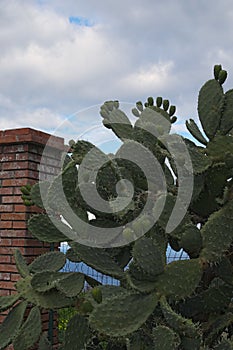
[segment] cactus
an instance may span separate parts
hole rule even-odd
[[[200,130],[197,125],[193,119],[188,120],[190,121],[186,121],[186,126],[188,130],[192,135],[194,137],[201,143],[205,145],[207,145],[208,142],[207,141],[202,134]]]
[[[224,92],[223,85],[227,75],[220,64],[214,68],[214,78],[206,82],[200,90],[198,101],[199,121],[189,120],[186,124],[188,131],[201,145],[183,137],[178,141],[170,135],[172,123],[176,121],[175,108],[167,99],[149,97],[145,103],[138,101],[131,112],[137,118],[133,126],[117,101],[106,101],[100,111],[104,125],[112,130],[122,143],[115,155],[106,154],[86,140],[70,141],[70,154],[66,155],[61,171],[50,184],[45,183],[22,187],[22,192],[25,204],[46,207],[41,214],[36,214],[29,219],[29,230],[33,237],[48,243],[68,241],[70,247],[66,254],[51,252],[36,258],[29,266],[17,249],[15,259],[21,278],[16,284],[16,295],[0,297],[0,311],[11,310],[0,328],[0,349],[4,348],[13,342],[16,348],[28,350],[38,340],[40,350],[47,350],[51,348],[45,336],[41,335],[39,309],[58,309],[68,306],[74,307],[77,312],[68,325],[64,342],[59,349],[103,349],[104,343],[107,350],[139,350],[166,349],[193,350],[232,349],[233,313],[232,308],[233,286],[233,234],[232,230],[233,216],[233,101],[233,90]],[[68,273],[60,271],[67,259],[84,263],[100,272],[119,280],[119,286],[103,286],[95,279],[80,273]],[[106,234],[108,247],[84,245],[78,238],[93,237],[98,228],[116,229],[116,237]],[[186,176],[193,175],[193,192],[186,208],[179,196],[189,190],[188,186],[183,187],[179,176],[181,167]],[[94,207],[83,198],[83,193],[92,195],[95,189],[103,198],[109,211],[105,212]],[[169,262],[165,255],[168,245],[177,251],[185,250],[189,259]],[[169,220],[177,204],[184,215],[171,232],[166,230]],[[126,198],[128,189],[124,180],[130,181],[134,190],[130,202],[122,209],[119,205]],[[192,170],[184,157],[181,145],[182,141],[189,154],[192,165]],[[24,313],[27,305],[33,308],[23,324]],[[157,173],[157,168],[163,172],[166,191],[162,188],[161,174]],[[85,282],[92,289],[82,293]],[[70,214],[69,208],[82,220],[77,223],[75,215]],[[156,157],[158,168],[152,167]],[[69,225],[62,223],[61,214]],[[89,213],[95,214],[95,218],[89,218]],[[125,159],[125,154],[130,154],[129,159]],[[171,155],[176,148],[176,156]],[[119,240],[122,245],[114,245]],[[200,121],[203,133],[198,126]]]
[[[61,252],[56,251],[52,252],[46,253],[36,258],[28,267],[30,273],[43,272],[44,270],[51,271],[59,271],[65,265],[66,261],[66,255]]]
[[[18,301],[19,297],[17,294],[16,295],[2,296],[1,295],[0,302],[0,311],[2,312],[6,310],[10,307],[12,306]]]
[[[89,327],[88,322],[86,318],[78,314],[77,314],[69,321],[65,336],[64,350],[70,350],[81,349],[79,350],[86,348],[86,344],[87,344],[91,333]],[[77,333],[78,331],[79,337],[76,337]]]
[[[16,266],[21,276],[24,277],[28,276],[30,272],[25,260],[21,253],[19,249],[16,249],[14,253],[14,255]]]
[[[38,350],[52,350],[52,347],[50,343],[47,338],[46,334],[45,333],[41,335],[38,346]]]
[[[26,302],[21,302],[15,307],[10,311],[3,322],[0,327],[0,335],[1,333],[0,342],[0,349],[3,349],[12,342],[14,338],[15,338],[22,323],[27,304]]]
[[[180,343],[180,336],[168,327],[161,325],[162,326],[157,326],[153,331],[154,345],[154,349],[161,350],[177,350]]]
[[[41,321],[40,309],[36,306],[31,309],[26,321],[23,324],[19,330],[13,342],[14,349],[23,350],[27,349],[31,347],[36,343],[40,336],[42,328]]]
[[[116,337],[120,336],[124,336],[133,332],[136,330],[146,321],[153,311],[158,302],[158,297],[154,294],[149,294],[149,295],[125,293],[124,294],[107,299],[96,307],[90,316],[90,324],[93,328],[110,336]],[[116,317],[112,317],[113,314]]]

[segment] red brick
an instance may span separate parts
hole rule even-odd
[[[4,153],[16,153],[27,152],[28,150],[28,144],[17,144],[13,145],[5,145],[4,148]],[[0,141],[2,144],[2,140],[0,140]]]
[[[27,223],[24,221],[13,221],[13,228],[20,229],[20,228],[25,229],[27,228]]]
[[[1,280],[6,281],[10,281],[11,279],[11,274],[7,272],[0,272],[0,281],[3,281]]]
[[[1,264],[0,267],[0,272],[18,272],[18,271],[15,265],[9,264]]]
[[[27,161],[22,161],[20,162],[7,162],[2,164],[2,170],[11,170],[24,169],[28,169],[29,165]]]
[[[7,256],[2,255],[1,257],[0,255],[0,264],[5,263],[10,263],[11,259],[10,256],[5,255]]]
[[[31,209],[23,204],[15,204],[14,207],[14,212],[17,213],[22,213],[27,212]]]
[[[11,239],[3,238],[0,237],[0,246],[11,246],[12,240]]]
[[[13,238],[12,241],[12,246],[15,247],[21,246],[24,247],[26,242],[25,243],[25,239],[23,238],[19,239],[21,238],[16,239],[18,238]]]
[[[14,161],[16,159],[16,155],[14,153],[10,154],[8,154],[2,153],[4,154],[0,154],[0,162],[5,162]]]
[[[38,173],[38,171],[30,170],[16,170],[14,176],[15,174],[15,178],[25,178],[38,180],[39,171]]]
[[[21,203],[23,202],[21,196],[3,196],[2,198],[2,202],[3,204],[8,203]]]
[[[11,273],[11,280],[12,282],[16,282],[22,277],[20,275],[15,273]]]
[[[3,230],[1,233],[1,237],[25,237],[25,229],[21,230],[14,230],[16,229],[12,230],[13,229],[9,230]]]
[[[10,281],[0,281],[0,288],[3,289],[9,289],[7,290],[15,289],[14,282]]]
[[[13,205],[0,205],[0,211],[1,213],[12,212],[13,210]]]
[[[8,187],[6,187],[2,187],[4,188],[0,188],[0,195],[9,195],[13,194],[13,188],[11,187],[6,188]]]
[[[24,186],[29,183],[33,183],[32,181],[26,178],[22,178],[24,179],[6,179],[2,180],[2,185],[3,187],[20,186],[18,187]]]
[[[0,255],[9,255],[13,254],[12,247],[0,247]]]
[[[26,220],[26,214],[24,213],[3,213],[5,214],[1,214],[1,220]]]
[[[12,221],[0,221],[0,229],[5,229],[12,228]]]

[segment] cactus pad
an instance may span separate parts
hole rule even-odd
[[[49,252],[42,255],[36,258],[29,266],[29,271],[32,273],[41,272],[45,270],[50,271],[59,271],[65,265],[66,261],[66,256],[61,252],[55,251],[53,252]]]
[[[135,331],[144,323],[154,310],[158,302],[158,298],[153,294],[146,295],[140,294],[124,294],[108,299],[107,299],[97,306],[91,314],[90,317],[90,323],[93,328],[103,333],[113,337],[124,336]]]
[[[13,342],[14,348],[15,349],[20,350],[24,350],[30,348],[36,343],[39,338],[42,328],[41,321],[41,317],[39,308],[35,306],[31,310],[26,321],[24,323],[18,332],[16,337]]]
[[[17,334],[18,331],[23,321],[25,311],[27,306],[27,302],[21,302],[11,310],[4,320],[2,324],[0,326],[0,349],[4,349],[6,346],[10,344]]]

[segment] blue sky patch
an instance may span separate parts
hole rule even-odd
[[[69,22],[72,23],[73,23],[80,26],[85,26],[89,27],[93,26],[93,23],[87,18],[80,16],[70,16],[69,18]]]

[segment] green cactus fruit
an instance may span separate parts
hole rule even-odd
[[[156,283],[156,287],[159,293],[176,300],[180,300],[189,296],[194,292],[200,281],[202,276],[202,267],[199,259],[194,259],[190,260],[186,260],[174,261],[169,264],[165,268],[164,273],[158,275]]]
[[[140,114],[137,108],[133,108],[132,110],[132,114],[137,117],[139,118],[140,116]]]
[[[21,302],[11,310],[4,320],[2,324],[0,326],[0,349],[4,349],[6,346],[10,344],[17,334],[20,328],[23,321],[25,311],[27,306],[27,302]]]
[[[30,206],[34,205],[34,204],[31,200],[25,199],[24,200],[24,205],[29,207]]]
[[[91,333],[89,328],[88,321],[84,316],[77,314],[76,315],[72,317],[68,324],[65,334],[64,346],[63,348],[64,350],[68,350],[85,349],[89,340]]]
[[[172,116],[170,120],[171,124],[173,124],[177,121],[177,117],[176,116]]]
[[[214,77],[217,81],[219,78],[219,74],[222,69],[222,66],[220,65],[215,65],[214,68]]]
[[[40,338],[40,340],[38,346],[38,350],[52,350],[52,346],[47,337],[46,333],[43,333]]]
[[[114,108],[118,109],[119,107],[119,102],[120,101],[116,100],[114,101],[113,102]]]
[[[154,101],[153,97],[148,97],[147,102],[148,102],[148,106],[153,106],[154,105]]]
[[[188,120],[190,121],[186,121],[186,126],[188,130],[191,134],[194,137],[201,143],[205,145],[207,145],[207,141],[202,134],[199,128],[193,119]]]
[[[91,327],[96,330],[109,336],[114,337],[124,336],[133,332],[137,330],[148,318],[154,310],[158,302],[158,297],[153,294],[145,295],[147,294],[131,294],[127,293],[114,297],[105,300],[95,308],[91,314],[89,319]]]
[[[17,249],[14,251],[14,255],[16,266],[21,276],[24,277],[28,276],[30,272],[25,260],[21,253],[19,249]]]
[[[162,97],[157,97],[156,100],[156,105],[158,108],[161,107],[161,106],[163,102],[163,101]]]
[[[180,338],[178,334],[176,333],[171,329],[165,326],[161,325],[160,325],[153,329],[154,350],[177,350],[180,343]]]
[[[93,297],[93,298],[98,304],[102,302],[102,293],[100,288],[98,287],[94,287],[96,288],[92,288],[91,293]]]
[[[49,252],[37,257],[28,267],[30,272],[32,273],[43,272],[44,270],[51,271],[58,271],[62,269],[66,262],[66,255],[61,252],[55,251],[53,252]]]
[[[22,194],[21,198],[24,200],[29,200],[30,201],[31,200],[31,196],[29,195]]]
[[[165,99],[164,101],[163,99],[163,107],[164,111],[167,111],[169,107],[169,103],[170,105],[169,100]]]
[[[175,114],[176,110],[176,106],[172,105],[171,105],[169,109],[169,116],[171,117]]]
[[[31,188],[29,188],[26,186],[22,186],[20,189],[22,193],[22,194],[26,195],[30,195]]]
[[[0,296],[0,312],[2,312],[6,310],[12,306],[17,302],[20,297],[18,294],[14,294],[16,295],[2,296]]]
[[[37,306],[36,306],[31,309],[27,319],[18,332],[16,337],[13,342],[14,349],[21,350],[29,349],[30,348],[36,343],[40,336],[42,329],[40,310]]]
[[[138,101],[136,104],[137,109],[141,112],[143,111],[143,105],[141,101]]]
[[[227,77],[227,71],[225,70],[220,70],[218,77],[218,80],[221,85],[226,81]]]
[[[222,111],[224,100],[224,96],[222,86],[214,79],[213,79],[206,82],[202,87],[199,93],[198,100],[198,112],[200,121],[203,129],[205,133],[209,139],[213,139],[218,129],[220,123]]]
[[[77,143],[72,139],[71,140],[70,139],[68,143],[70,147],[72,147]]]

